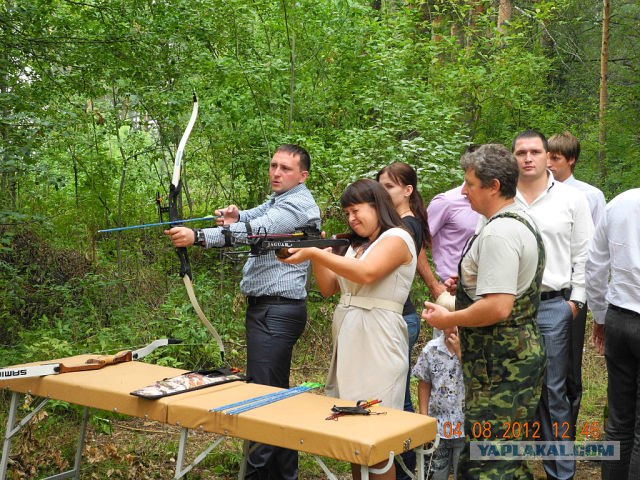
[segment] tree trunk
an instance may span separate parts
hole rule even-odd
[[[290,66],[290,83],[289,87],[290,93],[290,97],[288,117],[288,133],[291,134],[292,133],[294,117],[294,109],[295,87],[296,60],[295,41],[295,30],[292,30],[291,39]]]
[[[290,59],[289,93],[288,124],[288,133],[291,134],[292,130],[294,106],[295,78],[295,63],[296,59],[295,44],[295,29],[289,29],[289,21],[286,2],[286,0],[282,2],[284,14],[285,27],[290,51],[289,61]]]
[[[443,39],[442,34],[441,34],[439,29],[441,28],[442,20],[442,15],[438,15],[434,17],[433,16],[432,25],[432,40],[434,44],[440,43]]]
[[[467,56],[472,55],[472,48],[474,35],[478,34],[477,29],[477,19],[485,13],[485,8],[482,2],[472,0],[468,0],[468,4],[470,5],[467,22],[468,30],[461,39],[461,43],[465,48]]]
[[[610,10],[610,0],[603,0],[602,36],[601,49],[600,88],[599,86],[599,132],[598,139],[599,143],[598,156],[598,169],[600,174],[600,178],[605,179],[607,173],[605,144],[606,136],[606,123],[605,118],[606,114],[607,92],[607,75],[609,30]]]
[[[511,0],[500,0],[499,3],[498,15],[497,28],[500,33],[505,34],[507,29],[507,24],[511,21],[512,9],[512,5]]]
[[[15,210],[17,199],[17,172],[15,167],[9,167],[13,149],[4,147],[3,150],[2,162],[5,166],[0,173],[0,206],[3,210],[10,211]],[[10,128],[8,124],[3,121],[0,131],[0,137],[3,146],[10,146]],[[8,78],[8,74],[0,75],[0,94],[5,95],[10,91]],[[3,120],[10,116],[10,110],[4,103],[1,115]],[[2,64],[8,66],[10,62],[6,59],[7,55],[3,55]]]

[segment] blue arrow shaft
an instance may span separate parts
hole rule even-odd
[[[210,409],[211,412],[216,412],[230,409],[232,408],[241,406],[268,399],[280,397],[287,392],[296,391],[296,392],[304,388],[307,389],[309,387],[297,386],[286,390],[280,391],[254,397],[240,401],[229,404],[224,405]]]
[[[229,410],[225,413],[228,415],[234,415],[238,414],[257,408],[271,404],[276,402],[305,392],[313,389],[317,387],[306,387],[299,390],[295,391],[288,390],[282,395],[276,397],[264,399],[264,400],[252,403]]]
[[[213,220],[219,217],[209,215],[210,216],[172,221],[167,221],[145,224],[130,226],[112,228],[108,229],[98,230],[98,233],[105,233],[119,231],[136,229],[166,225],[176,225],[184,223],[199,221]]]

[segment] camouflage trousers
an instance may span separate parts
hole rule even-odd
[[[515,325],[497,324],[489,327],[460,329],[460,336],[465,387],[465,425],[466,443],[460,459],[458,479],[533,479],[532,473],[524,460],[470,460],[470,442],[487,440],[500,441],[536,440],[541,431],[536,431],[533,418],[540,398],[546,361],[544,344],[535,321],[525,321]]]

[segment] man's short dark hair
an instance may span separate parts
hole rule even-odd
[[[515,150],[515,145],[518,140],[524,138],[540,138],[542,142],[545,152],[548,152],[548,142],[546,138],[542,133],[538,131],[533,129],[528,130],[524,131],[517,135],[514,139],[512,143],[511,151],[514,152]]]
[[[309,153],[303,148],[297,145],[293,144],[283,144],[276,149],[276,152],[285,152],[299,157],[300,167],[301,171],[310,171],[311,161]]]
[[[580,154],[580,141],[571,133],[567,131],[561,133],[552,135],[548,140],[548,151],[551,153],[558,153],[564,156],[568,160],[574,159],[574,162],[571,166],[572,171],[577,162]]]
[[[518,165],[513,155],[507,148],[500,144],[485,144],[480,146],[473,151],[464,154],[460,160],[461,167],[466,171],[473,170],[476,176],[480,181],[483,187],[490,187],[494,179],[500,182],[500,190],[501,196],[508,199],[515,197],[519,173]]]

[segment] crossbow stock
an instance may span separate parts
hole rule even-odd
[[[335,249],[345,248],[349,245],[349,240],[342,238],[332,238],[328,239],[322,238],[321,233],[315,226],[305,226],[289,234],[274,234],[260,233],[260,230],[256,235],[247,235],[247,242],[250,248],[250,253],[255,256],[267,254],[269,252],[274,251],[276,256],[280,258],[286,258],[290,255],[288,251],[289,248],[306,248],[311,247],[324,248],[331,247]]]

